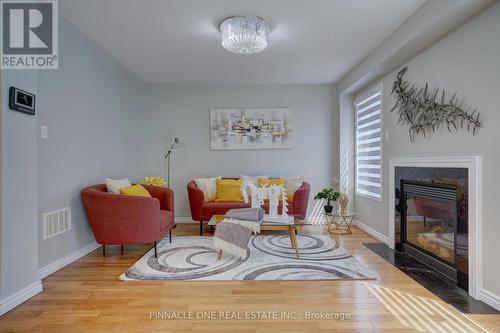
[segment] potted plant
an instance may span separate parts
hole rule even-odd
[[[324,209],[325,213],[329,214],[333,211],[333,207],[331,204],[332,200],[334,203],[339,198],[340,194],[340,193],[336,191],[332,188],[324,188],[314,196],[314,200],[318,200],[323,199],[327,201],[327,205],[324,206]]]

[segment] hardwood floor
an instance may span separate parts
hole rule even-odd
[[[378,280],[362,281],[320,281],[270,282],[262,281],[240,282],[120,282],[117,277],[144,254],[150,246],[125,246],[124,252],[120,253],[120,246],[106,246],[107,257],[103,257],[99,249],[48,277],[43,280],[43,292],[0,318],[0,332],[185,332],[189,331],[208,332],[421,332],[500,332],[500,315],[464,315],[438,298],[367,248],[361,243],[377,241],[354,227],[352,235],[334,236],[343,246],[378,276]],[[259,312],[276,311],[279,317],[288,316],[293,318],[265,319],[261,320],[221,318],[222,310],[228,317],[240,315],[244,317],[250,310],[255,317]],[[174,235],[197,235],[199,226],[183,224],[175,228]],[[160,319],[160,317],[174,312],[180,316],[187,315],[206,315],[209,319]],[[299,232],[326,233],[325,228],[320,226],[309,226]],[[330,316],[334,318],[306,318],[308,312],[315,316]],[[215,319],[210,319],[211,311],[216,311]]]

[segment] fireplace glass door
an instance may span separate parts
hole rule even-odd
[[[408,244],[421,250],[447,263],[453,267],[455,263],[455,248],[457,212],[457,204],[456,200],[452,200],[431,195],[431,196],[426,195],[420,191],[413,192],[411,191],[405,191],[406,211],[405,242]]]

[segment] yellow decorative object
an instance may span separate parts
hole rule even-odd
[[[134,196],[151,197],[150,193],[144,187],[140,185],[134,185],[132,186],[120,189],[120,193],[123,195],[132,196]]]
[[[282,178],[259,178],[259,186],[261,187],[274,185],[283,186],[285,185],[285,178],[281,177]]]
[[[151,177],[146,177],[142,180],[142,184],[148,185],[161,186],[161,187],[165,186],[166,182],[165,181],[162,177],[156,176],[149,176]]]
[[[217,179],[216,181],[217,185],[216,202],[242,202],[243,200],[241,189],[242,179],[235,180],[231,179]]]

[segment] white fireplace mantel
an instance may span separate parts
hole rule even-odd
[[[439,157],[417,158],[398,158],[390,159],[389,165],[389,245],[393,250],[395,246],[395,171],[396,167],[431,167],[454,168],[468,168],[468,187],[469,191],[468,202],[468,222],[469,234],[468,238],[469,250],[469,294],[475,298],[479,298],[482,287],[482,199],[482,156],[466,156],[462,157]]]

